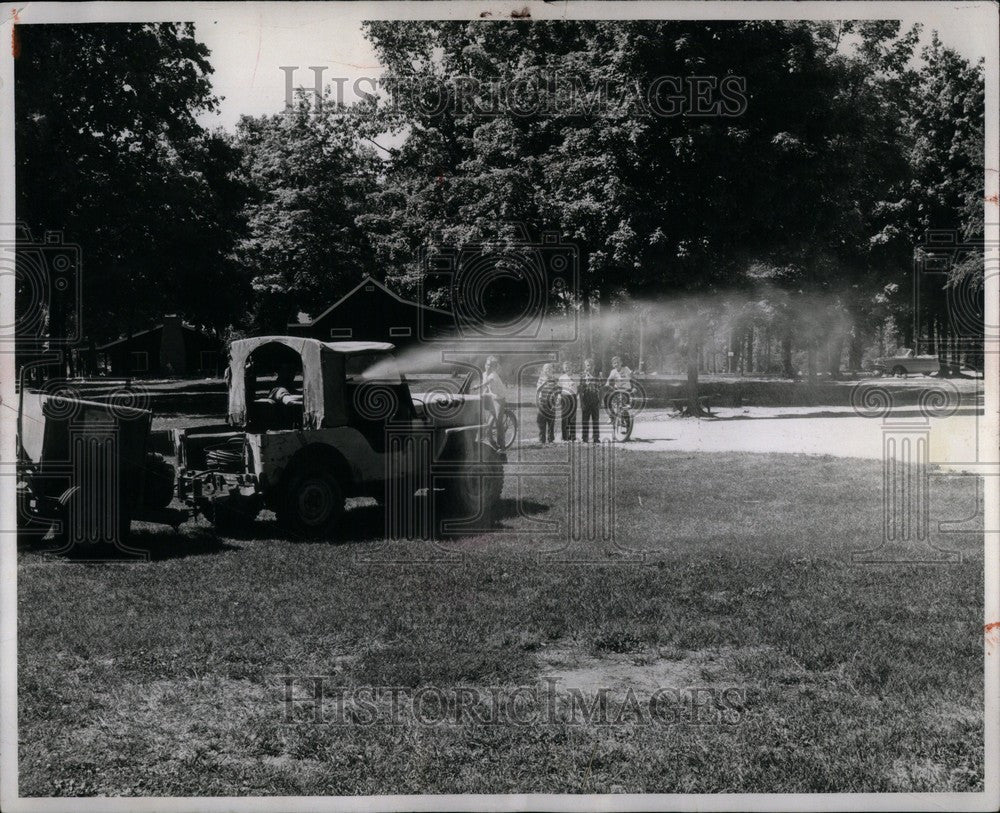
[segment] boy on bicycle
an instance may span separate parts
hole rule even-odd
[[[494,355],[489,355],[486,360],[481,383],[476,387],[481,391],[484,405],[493,413],[496,432],[496,437],[501,444],[504,437],[503,412],[506,407],[507,393],[507,388],[500,375],[498,358]]]
[[[562,373],[558,379],[561,392],[560,406],[561,428],[561,438],[563,442],[576,441],[577,384],[572,375],[572,364],[567,360],[562,366]]]
[[[627,401],[632,388],[631,378],[632,372],[630,368],[622,364],[621,357],[616,356],[612,357],[612,367],[605,386],[610,390],[606,402],[606,407],[613,418],[621,403]]]

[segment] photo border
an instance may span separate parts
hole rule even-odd
[[[596,794],[580,795],[538,794],[329,797],[165,797],[23,798],[17,796],[17,566],[16,529],[8,526],[16,515],[14,478],[0,477],[0,513],[4,518],[0,570],[0,809],[29,813],[55,811],[178,811],[501,810],[529,809],[566,810],[698,810],[915,810],[919,809],[994,810],[1000,803],[1000,700],[1000,648],[985,641],[985,784],[983,793],[803,794]],[[546,4],[535,0],[508,2],[433,2],[299,3],[329,19],[479,19],[486,10],[490,20],[516,18],[537,20],[628,19],[738,20],[747,19],[885,19],[920,16],[932,27],[934,19],[959,14],[980,30],[988,45],[985,67],[986,231],[986,263],[997,264],[1000,229],[998,162],[998,5],[988,2],[568,2]],[[189,21],[195,16],[202,20],[221,10],[220,4],[202,3],[34,3],[5,8],[0,53],[0,189],[0,241],[14,238],[14,179],[13,60],[9,44],[15,23]],[[0,461],[15,458],[15,354],[0,354]],[[998,354],[986,354],[984,429],[980,436],[980,460],[997,460],[998,378]],[[1000,621],[998,533],[985,533],[985,625]],[[986,280],[986,325],[1000,325],[1000,288],[996,274]],[[14,278],[11,274],[0,277],[0,319],[14,317]],[[1000,494],[995,486],[985,491],[985,528],[1000,528]],[[238,6],[248,17],[261,7],[283,4],[249,2]]]

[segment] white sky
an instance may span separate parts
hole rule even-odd
[[[381,71],[373,50],[361,34],[361,20],[373,17],[390,16],[378,3],[283,4],[233,3],[189,5],[193,12],[183,16],[196,22],[196,36],[212,50],[213,84],[217,95],[224,97],[219,114],[203,116],[204,125],[232,128],[242,114],[259,115],[281,112],[285,97],[285,75],[280,66],[298,66],[294,84],[313,87],[314,79],[310,66],[325,66],[324,81],[340,76],[347,79],[345,100],[355,98],[349,89],[356,79],[369,76],[378,77]],[[923,41],[929,40],[931,29],[937,29],[943,41],[971,60],[988,54],[990,28],[977,24],[961,10],[971,7],[934,3],[915,3],[893,8],[870,2],[864,10],[856,4],[790,4],[788,16],[810,16],[807,7],[825,6],[826,17],[883,16],[901,19],[904,29],[914,22],[924,23]],[[506,6],[521,8],[523,3],[479,4],[477,8],[500,8],[499,17]],[[548,4],[542,12],[562,7],[558,4]],[[464,5],[455,3],[452,8],[459,12]],[[908,14],[890,14],[897,9]],[[636,8],[631,2],[619,5]]]

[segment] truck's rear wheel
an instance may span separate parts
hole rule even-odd
[[[294,538],[305,539],[330,538],[334,536],[344,512],[344,495],[336,479],[329,472],[310,469],[293,475],[288,482],[276,511],[279,524],[286,534]]]

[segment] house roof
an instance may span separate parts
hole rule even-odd
[[[164,323],[160,323],[144,330],[127,335],[95,347],[96,351],[101,351],[144,335],[160,330],[164,327]],[[190,324],[181,322],[182,329],[206,336],[211,335],[204,331],[199,329]]]
[[[452,316],[449,312],[403,298],[391,290],[381,282],[367,273],[356,286],[317,316],[309,321],[297,323],[289,323],[290,328],[302,329],[314,325],[327,316],[366,285],[373,284],[400,303],[444,316]]]
[[[97,352],[127,341],[153,332],[162,328],[163,324],[161,323],[145,330],[130,334],[96,347]]]

